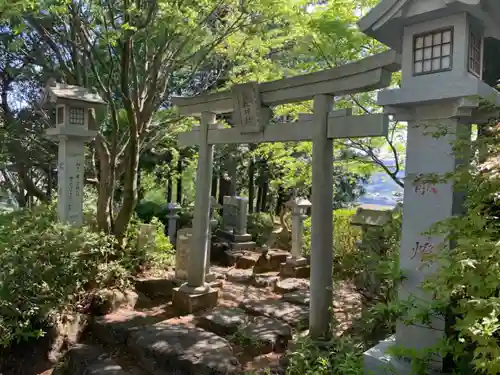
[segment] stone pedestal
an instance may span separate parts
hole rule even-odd
[[[365,368],[368,369],[365,373],[371,375],[409,375],[413,374],[411,364],[408,360],[397,358],[389,354],[390,348],[396,345],[396,341],[395,336],[391,336],[391,337],[381,342],[377,345],[364,353],[363,358]],[[425,373],[428,375],[433,375],[444,374],[430,370]]]
[[[255,242],[252,240],[252,236],[249,234],[234,234],[234,233],[222,230],[217,230],[216,234],[219,238],[227,240],[231,250],[255,250],[257,246]]]
[[[447,174],[453,173],[460,164],[467,162],[467,154],[460,149],[456,149],[457,142],[462,142],[470,138],[470,125],[455,116],[458,102],[451,100],[442,101],[439,106],[439,113],[433,105],[414,106],[416,114],[408,118],[406,113],[396,112],[408,120],[406,170],[404,194],[402,235],[400,250],[400,265],[402,273],[405,277],[400,286],[398,298],[402,301],[415,297],[420,301],[429,301],[433,298],[421,288],[422,281],[436,270],[436,265],[429,258],[442,244],[444,239],[440,236],[432,236],[426,233],[435,224],[462,212],[464,194],[456,190],[454,183],[446,178]],[[444,316],[435,316],[430,318],[429,324],[408,325],[401,322],[397,323],[395,338],[386,341],[365,353],[365,373],[370,374],[382,365],[391,364],[397,369],[397,373],[405,374],[408,359],[395,360],[381,350],[396,345],[417,351],[424,350],[436,345],[445,337],[446,321]],[[444,373],[443,358],[437,355],[430,360],[428,371]]]
[[[302,257],[303,261],[292,258],[286,261],[280,265],[280,276],[283,278],[291,277],[289,278],[310,278],[310,267],[308,263],[307,264],[307,259],[303,258]]]
[[[178,288],[174,288],[173,293],[173,306],[177,312],[183,315],[191,314],[195,312],[215,307],[217,305],[218,295],[218,289],[208,287],[204,290],[198,291],[184,285]]]

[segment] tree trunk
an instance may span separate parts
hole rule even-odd
[[[249,177],[248,182],[248,188],[249,202],[248,211],[249,213],[253,213],[254,209],[254,204],[255,186],[254,182],[255,168],[255,163],[253,158],[252,158],[249,163],[248,170]]]
[[[257,212],[261,212],[262,202],[263,189],[261,184],[259,184],[257,192],[256,213]]]
[[[211,195],[212,197],[217,198],[218,187],[218,183],[219,179],[217,175],[214,174],[214,175],[212,178]]]
[[[172,193],[173,195],[172,186],[172,179],[170,175],[169,175],[167,179],[167,192],[166,197],[167,203],[173,202],[172,201]]]
[[[263,181],[262,192],[261,211],[259,212],[267,212],[267,203],[268,187],[268,183],[267,178]]]
[[[123,239],[136,206],[138,199],[138,191],[137,187],[138,183],[139,157],[139,150],[138,139],[131,136],[127,149],[127,154],[125,157],[126,162],[124,177],[123,200],[121,208],[116,218],[113,229],[115,236],[119,239]]]
[[[283,203],[284,203],[284,190],[282,186],[281,185],[278,189],[278,193],[276,206],[275,211],[275,215],[280,215]]]
[[[176,199],[177,203],[182,204],[182,175],[183,171],[182,154],[181,154],[177,163],[177,174],[178,174],[176,190]]]

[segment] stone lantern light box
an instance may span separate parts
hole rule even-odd
[[[95,136],[97,130],[92,119],[91,112],[98,108],[105,106],[106,102],[97,94],[93,93],[87,89],[82,87],[58,83],[52,80],[46,85],[43,101],[43,107],[55,109],[55,128],[47,129],[47,135],[52,136],[65,135],[78,137],[91,138]]]
[[[500,39],[500,1],[496,0],[383,0],[359,22],[360,29],[364,32],[402,54],[402,91],[398,91],[397,95],[404,94],[399,99],[400,103],[421,102],[450,98],[455,92],[457,97],[477,95],[484,97],[493,92],[482,81],[483,70],[484,40],[487,36]],[[389,92],[381,95],[379,99],[379,105],[397,104],[394,97]],[[405,87],[412,87],[411,92],[404,92]],[[430,92],[429,87],[437,88]]]

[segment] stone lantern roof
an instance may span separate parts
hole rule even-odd
[[[96,93],[94,93],[83,87],[59,83],[54,80],[49,80],[45,88],[45,94],[43,100],[42,105],[58,104],[60,102],[71,102],[75,101],[87,103],[89,107],[94,107],[106,105],[106,102]]]
[[[484,36],[500,39],[500,1],[496,0],[382,0],[364,17],[358,23],[361,31],[387,45],[398,52],[402,52],[403,30],[405,26],[446,17],[462,12],[466,12],[478,19],[484,25]]]

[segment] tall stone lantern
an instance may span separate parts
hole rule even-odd
[[[381,0],[358,24],[363,32],[402,54],[402,76],[400,88],[381,91],[378,96],[378,103],[397,120],[408,122],[402,234],[400,249],[400,266],[405,278],[399,290],[399,298],[405,300],[409,297],[414,297],[421,301],[428,301],[432,298],[419,287],[428,274],[436,269],[436,265],[427,261],[425,255],[436,251],[445,240],[441,237],[424,234],[433,224],[463,212],[464,192],[457,191],[452,181],[446,180],[446,175],[453,174],[458,166],[468,163],[468,151],[455,149],[456,142],[471,140],[471,124],[480,124],[492,116],[479,106],[480,100],[484,99],[499,105],[499,92],[482,81],[484,61],[484,38],[500,38],[500,0]],[[388,349],[396,344],[411,349],[419,350],[433,347],[445,337],[449,322],[448,317],[434,316],[429,325],[406,325],[401,322],[397,325],[396,335],[364,353],[365,374],[410,373],[409,360],[390,356]],[[436,355],[429,364],[429,373],[452,372],[454,364]],[[433,174],[436,178],[433,183],[424,177]]]
[[[82,224],[83,220],[84,157],[85,153],[85,142],[92,140],[97,134],[97,129],[92,120],[92,113],[95,109],[104,107],[106,103],[100,96],[82,87],[58,83],[52,80],[45,87],[42,105],[46,110],[55,110],[55,126],[46,130],[46,135],[57,140],[59,144],[58,157],[58,214],[60,220],[77,226]]]

